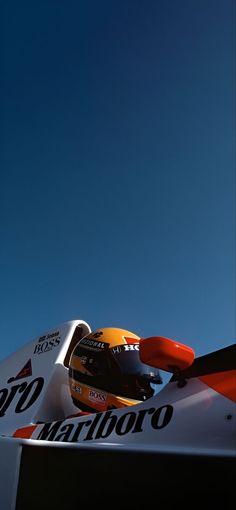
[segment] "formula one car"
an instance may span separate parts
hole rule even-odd
[[[140,339],[139,356],[143,363],[169,373],[169,380],[149,399],[131,406],[117,409],[113,408],[92,414],[80,413],[72,400],[69,385],[69,361],[76,344],[92,331],[89,324],[81,320],[75,320],[64,323],[30,342],[0,363],[0,510],[23,510],[79,508],[83,503],[107,507],[129,502],[139,508],[146,505],[163,503],[167,508],[178,503],[188,506],[195,503],[220,502],[231,505],[236,499],[234,486],[235,462],[235,410],[236,394],[235,345],[229,345],[222,349],[194,359],[194,350],[174,340],[157,336]]]

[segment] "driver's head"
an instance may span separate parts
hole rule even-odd
[[[71,355],[69,363],[69,382],[70,390],[73,402],[80,410],[93,412],[104,411],[110,409],[133,405],[146,400],[152,396],[155,392],[153,385],[162,383],[162,380],[158,370],[141,362],[139,356],[139,347],[140,337],[127,330],[115,328],[104,328],[98,329],[82,338],[77,344]]]

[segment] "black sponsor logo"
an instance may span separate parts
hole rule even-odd
[[[57,335],[59,335],[59,331],[40,337],[37,344],[36,345],[34,350],[34,354],[43,354],[43,353],[51,351],[53,348],[57,347],[60,343],[61,337]]]
[[[45,341],[46,337],[46,335],[40,337],[39,338],[38,342],[42,342]]]
[[[54,338],[59,336],[59,331],[57,331],[46,335],[44,335],[40,337],[39,338],[38,342],[42,342],[49,339]]]
[[[94,348],[104,349],[105,348],[105,344],[106,343],[95,340],[94,340],[87,338],[83,338],[79,343],[79,345],[84,345],[89,347]]]
[[[137,344],[125,344],[116,346],[112,348],[112,352],[115,354],[122,352],[137,351],[139,351],[139,344],[135,343]]]
[[[169,405],[165,405],[158,408],[153,407],[136,411],[130,411],[120,416],[116,416],[112,410],[102,413],[98,413],[87,419],[79,421],[79,423],[73,423],[63,424],[65,421],[58,421],[44,424],[38,435],[37,439],[42,440],[54,441],[71,442],[85,441],[108,438],[113,432],[119,436],[123,436],[129,433],[135,434],[143,432],[143,426],[148,424],[155,430],[161,430],[169,424],[172,418],[173,412],[173,406]]]
[[[15,385],[10,388],[6,388],[0,389],[0,418],[4,416],[9,408],[14,406],[14,413],[21,413],[25,411],[29,408],[35,403],[39,396],[42,390],[44,384],[44,380],[41,376],[31,381],[30,383],[24,382]]]

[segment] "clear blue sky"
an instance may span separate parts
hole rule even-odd
[[[188,344],[200,355],[235,342],[235,255],[235,2],[231,0],[108,0],[27,2],[1,1],[1,141],[0,231],[1,239],[0,262],[0,359],[30,340],[65,321],[78,318],[87,321],[92,328],[111,326],[126,328],[142,336],[163,335]]]

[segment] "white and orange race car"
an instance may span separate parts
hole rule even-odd
[[[72,400],[69,388],[69,361],[77,342],[92,331],[89,324],[82,320],[72,320],[59,326],[28,343],[6,359],[0,362],[0,510],[30,510],[78,508],[83,504],[108,506],[120,504],[130,504],[139,506],[162,503],[167,507],[177,504],[191,505],[195,503],[218,502],[231,505],[236,500],[235,483],[236,424],[235,417],[236,387],[236,345],[229,345],[222,349],[194,359],[194,350],[174,340],[157,336],[141,339],[139,346],[139,355],[142,362],[169,373],[169,380],[148,400],[124,408],[104,410],[93,414],[79,413]]]

